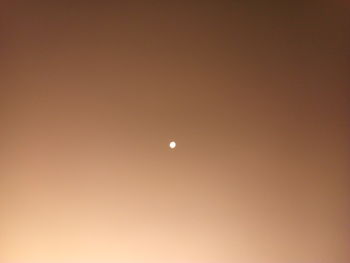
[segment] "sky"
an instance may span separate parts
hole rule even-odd
[[[181,263],[311,263],[345,263],[350,261],[349,246],[349,157],[350,144],[349,110],[350,88],[349,61],[350,33],[350,5],[345,1],[180,1],[45,1],[16,1],[2,1],[0,20],[0,261],[7,263]],[[176,141],[176,149],[169,149],[169,141]]]

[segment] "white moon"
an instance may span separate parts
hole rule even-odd
[[[170,148],[173,149],[176,147],[176,142],[175,141],[171,141],[169,145]]]

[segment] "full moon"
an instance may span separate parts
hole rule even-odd
[[[170,148],[173,149],[176,147],[176,142],[175,141],[171,141],[169,145]]]

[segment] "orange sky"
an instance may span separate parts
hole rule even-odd
[[[115,262],[132,263],[233,263],[345,263],[350,261],[349,245],[349,84],[350,10],[340,3],[321,1],[294,1],[278,3],[253,1],[242,3],[230,1],[126,1],[122,3],[70,1],[8,1],[3,4],[0,14],[0,262],[9,263]],[[167,146],[174,139],[179,146],[173,151]]]

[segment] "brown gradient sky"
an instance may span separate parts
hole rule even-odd
[[[0,263],[188,263],[350,263],[349,202],[349,101],[350,5],[344,1],[197,1],[32,1],[1,1],[0,20]],[[174,152],[167,147],[172,138],[179,144]]]

